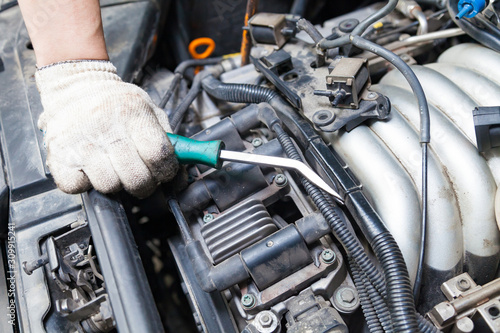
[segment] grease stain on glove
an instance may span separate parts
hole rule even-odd
[[[47,164],[58,187],[65,192],[73,194],[84,192],[92,187],[103,193],[117,192],[122,188],[140,198],[150,195],[159,183],[171,180],[179,168],[172,146],[165,133],[171,131],[166,114],[155,105],[147,93],[136,85],[123,82],[116,73],[116,69],[109,61],[75,61],[54,64],[38,69],[35,76],[44,111],[39,118],[38,127],[45,133],[44,138],[47,151]]]

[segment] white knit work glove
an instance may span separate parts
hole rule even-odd
[[[145,197],[152,193],[158,184],[172,179],[177,172],[178,164],[173,148],[165,133],[171,131],[166,114],[156,106],[145,91],[135,85],[123,82],[116,73],[116,69],[109,61],[75,61],[52,64],[38,69],[35,77],[44,110],[39,119],[38,126],[44,133],[44,139],[47,150],[47,164],[58,187],[65,192],[74,194],[84,192],[92,186],[97,190],[104,193],[115,192],[123,188],[137,197]]]

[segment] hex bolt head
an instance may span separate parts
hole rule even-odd
[[[354,302],[355,300],[355,296],[354,292],[350,289],[343,289],[340,296],[342,301],[350,304]]]
[[[283,174],[277,174],[274,180],[277,186],[284,187],[287,183],[287,177]]]
[[[203,218],[203,222],[206,223],[210,222],[214,220],[214,218],[213,214],[208,213],[204,215]]]
[[[471,284],[469,280],[464,278],[460,278],[456,283],[457,288],[461,291],[465,291],[471,288]]]
[[[255,138],[252,140],[252,144],[254,147],[258,147],[262,145],[263,144],[263,140],[260,138]]]
[[[351,313],[355,311],[360,305],[360,301],[356,291],[354,287],[350,286],[343,286],[338,288],[335,293],[333,299],[333,303],[338,310],[343,313]]]
[[[271,326],[273,322],[273,320],[271,316],[269,314],[265,313],[259,319],[259,323],[263,326],[261,327],[267,328]]]
[[[326,264],[330,264],[334,262],[336,258],[335,259],[335,254],[333,250],[329,249],[326,249],[322,251],[320,257],[321,255],[321,260]]]
[[[249,309],[253,307],[255,305],[256,299],[255,301],[255,296],[251,294],[244,294],[241,299],[241,305],[245,308]]]

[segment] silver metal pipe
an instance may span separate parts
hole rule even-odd
[[[411,13],[412,13],[419,23],[419,27],[417,31],[417,35],[424,35],[428,33],[428,22],[426,16],[423,11],[419,8],[414,8]]]
[[[444,38],[449,38],[466,34],[459,27],[450,29],[423,34],[418,36],[413,36],[403,40],[398,44],[398,47],[405,46],[422,43]]]
[[[411,19],[416,19],[419,23],[419,27],[417,33],[418,35],[427,34],[428,30],[428,24],[427,19],[420,6],[416,1],[412,0],[400,0],[397,5],[397,10],[407,17]]]
[[[478,290],[450,302],[450,303],[455,309],[457,313],[460,313],[475,307],[486,300],[494,297],[500,294],[500,279],[497,279],[483,286]]]

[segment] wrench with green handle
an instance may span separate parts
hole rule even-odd
[[[225,145],[221,140],[207,141],[199,141],[174,134],[166,133],[173,146],[176,157],[181,164],[201,164],[215,168],[221,168],[223,161],[227,161],[266,166],[277,167],[294,170],[298,172],[314,184],[334,197],[340,203],[344,204],[343,198],[325,182],[310,168],[305,164],[299,161],[287,158],[278,157],[246,153],[224,150]]]

